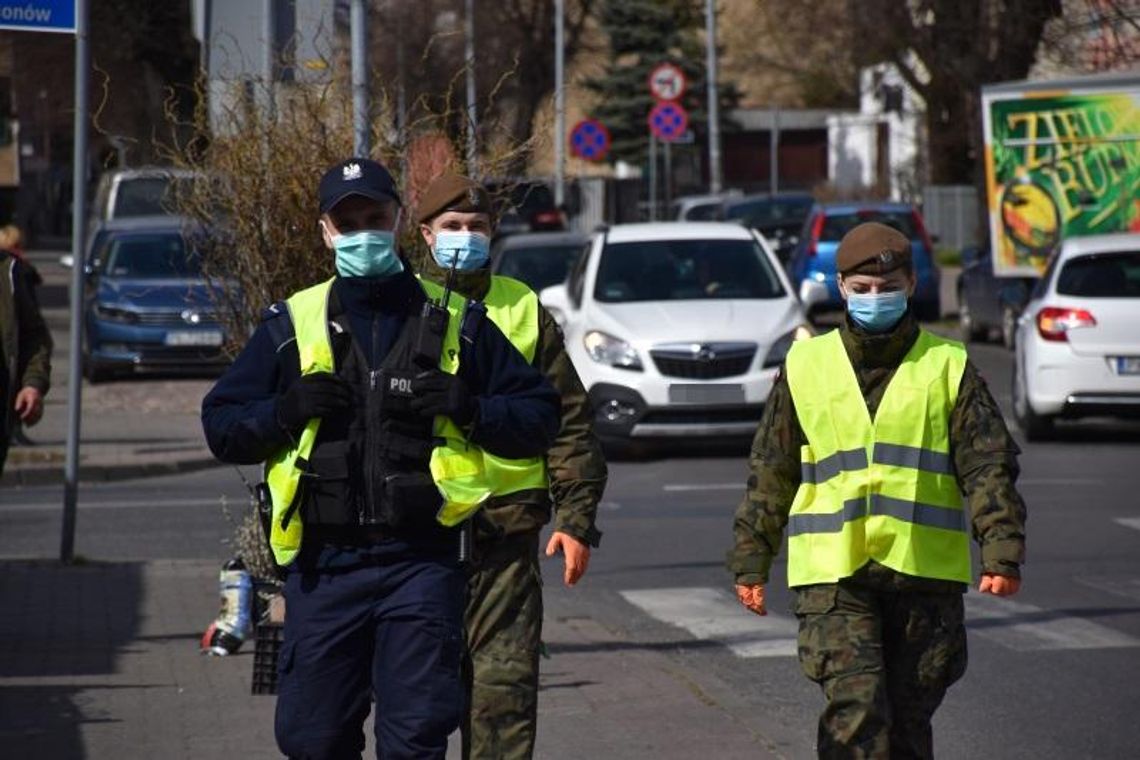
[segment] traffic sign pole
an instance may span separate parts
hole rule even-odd
[[[565,161],[564,148],[566,140],[564,78],[564,0],[555,0],[555,165],[555,184],[554,193],[556,206],[560,207],[564,204],[565,190]]]
[[[89,74],[90,64],[88,0],[75,0],[75,93],[72,222],[72,277],[70,299],[70,337],[69,351],[70,375],[68,391],[68,430],[65,463],[65,482],[60,557],[61,562],[70,563],[74,556],[74,543],[78,490],[78,474],[82,370],[81,338],[85,264],[84,246],[86,239],[86,195],[88,152],[87,148],[89,100]]]
[[[652,131],[650,134],[649,157],[649,221],[656,221],[657,217],[657,140],[655,135]]]

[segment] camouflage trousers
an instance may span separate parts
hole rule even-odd
[[[963,675],[968,664],[962,594],[885,591],[846,582],[798,588],[795,609],[799,622],[798,648],[800,663],[807,677],[821,686],[827,702],[818,724],[817,750],[819,758],[933,758],[931,719],[949,687]]]
[[[469,581],[469,598],[466,613],[466,626],[469,653],[466,676],[469,689],[468,710],[462,725],[463,757],[479,760],[528,759],[533,756],[536,734],[540,645],[543,613],[542,586],[538,557],[538,531],[501,538],[476,551],[476,564]]]

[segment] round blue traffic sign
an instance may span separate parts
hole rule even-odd
[[[602,123],[594,119],[583,119],[574,126],[569,136],[570,148],[573,155],[586,160],[595,161],[602,160],[608,153],[611,141],[609,132]]]
[[[670,101],[659,101],[651,110],[648,119],[649,128],[656,138],[664,142],[673,142],[684,136],[687,131],[689,121],[687,111],[678,103]]]

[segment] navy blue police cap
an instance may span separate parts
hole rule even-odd
[[[401,203],[394,179],[388,170],[381,164],[365,158],[350,158],[330,168],[322,177],[319,184],[319,201],[321,214],[326,213],[338,203],[351,195],[358,195],[378,201],[392,200]]]

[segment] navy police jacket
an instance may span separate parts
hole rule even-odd
[[[529,365],[490,319],[482,319],[471,340],[461,340],[459,374],[477,400],[478,411],[468,439],[491,453],[508,458],[543,456],[559,431],[561,406],[558,394],[539,371]],[[277,399],[301,374],[295,340],[276,346],[267,320],[288,319],[284,303],[269,308],[244,349],[203,400],[202,417],[207,444],[218,459],[235,464],[259,464],[290,442],[288,433],[277,423]],[[407,270],[391,279],[337,278],[333,287],[342,309],[348,316],[350,329],[373,369],[378,368],[400,335],[410,313],[416,313],[426,297],[417,280]]]

